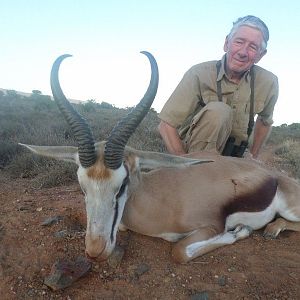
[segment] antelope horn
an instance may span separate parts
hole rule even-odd
[[[124,117],[116,124],[109,136],[105,146],[104,157],[104,162],[106,167],[110,169],[118,169],[121,165],[123,161],[124,151],[126,145],[130,137],[143,119],[149,110],[157,93],[159,75],[158,74],[158,69],[156,61],[154,57],[149,52],[143,51],[141,53],[147,56],[150,62],[151,66],[151,78],[150,83],[146,92],[144,96],[138,104]]]
[[[79,158],[81,165],[85,168],[92,166],[96,161],[97,156],[95,151],[94,140],[91,130],[85,119],[77,112],[66,98],[61,89],[58,77],[58,73],[61,62],[66,58],[72,55],[66,54],[57,58],[52,66],[50,83],[51,81],[51,88],[53,96],[60,110],[64,116],[72,131],[78,144],[78,148]]]

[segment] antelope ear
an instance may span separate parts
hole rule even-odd
[[[140,169],[146,169],[169,168],[175,168],[186,167],[203,163],[213,162],[213,160],[211,159],[198,159],[179,156],[172,155],[163,153],[153,152],[142,151],[134,150],[135,153],[139,158]]]
[[[77,147],[69,146],[39,146],[23,144],[19,143],[19,145],[23,146],[30,150],[34,153],[39,155],[57,159],[60,160],[71,162],[76,164],[79,165],[78,153],[78,149]]]

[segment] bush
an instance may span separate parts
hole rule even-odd
[[[76,179],[76,166],[71,164],[41,157],[34,155],[26,149],[18,146],[18,142],[36,145],[77,145],[67,124],[55,103],[49,96],[41,95],[40,91],[35,91],[30,97],[19,96],[15,91],[11,91],[7,94],[1,94],[0,101],[0,169],[6,169],[12,178],[30,178],[35,187],[46,187],[70,182]],[[270,137],[269,144],[277,145],[276,154],[279,158],[278,163],[279,167],[290,170],[294,176],[300,177],[300,124],[295,123],[290,125],[284,124],[282,126],[274,127]],[[106,102],[100,104],[91,99],[86,103],[74,105],[77,110],[87,121],[90,125],[96,141],[105,140],[118,121],[133,108],[119,109]],[[137,149],[164,152],[164,147],[157,129],[159,121],[155,109],[151,109],[129,140],[128,145]]]
[[[2,169],[12,161],[20,152],[20,151],[19,147],[15,144],[11,142],[7,141],[3,141],[0,145],[0,169]]]
[[[300,123],[294,123],[289,125],[285,124],[281,124],[283,125],[273,127],[272,130],[271,134],[269,138],[268,143],[274,145],[282,144],[285,140],[290,139],[296,140],[300,141]]]
[[[71,182],[76,180],[76,174],[77,166],[74,164],[55,160],[35,155],[29,152],[24,152],[19,155],[8,165],[6,169],[9,173],[12,178],[28,178],[33,179],[32,182],[34,187],[42,188],[43,187],[50,187],[67,183]]]
[[[56,164],[50,168],[48,168],[47,172],[42,172],[41,170],[37,176],[36,175],[32,181],[33,186],[37,188],[46,188],[61,185],[63,185],[76,181],[77,178],[76,173],[77,167],[75,164],[62,162],[56,162]]]
[[[71,164],[41,157],[33,154],[26,149],[18,145],[19,142],[26,144],[55,146],[56,145],[76,145],[76,142],[66,122],[56,106],[55,102],[51,100],[49,96],[41,95],[40,91],[36,91],[28,97],[22,97],[12,90],[8,96],[3,95],[0,99],[0,168],[5,169],[12,178],[30,178],[34,187],[46,187],[68,183],[76,179],[76,166]],[[119,109],[106,102],[98,103],[92,100],[82,104],[73,104],[78,112],[85,118],[90,125],[96,141],[107,139],[108,135],[119,120],[133,108]],[[162,151],[162,145],[160,137],[157,131],[158,120],[157,113],[151,109],[146,117],[129,140],[129,145],[140,150],[145,150]]]
[[[279,156],[280,160],[277,160],[277,165],[278,163],[279,167],[285,170],[289,173],[295,177],[300,178],[300,142],[289,139],[285,141],[284,141],[282,145],[275,149],[275,154]]]

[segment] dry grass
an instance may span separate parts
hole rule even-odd
[[[48,187],[67,183],[76,179],[76,168],[73,164],[40,157],[30,152],[17,144],[20,143],[38,145],[77,145],[68,126],[53,101],[46,97],[41,95],[35,95],[31,98],[13,94],[8,96],[0,96],[0,169],[4,169],[11,178],[31,178],[33,187]],[[92,101],[86,102],[88,103],[75,105],[77,110],[86,118],[91,127],[96,140],[99,141],[107,138],[110,132],[119,119],[126,114],[129,110],[116,108],[107,103],[98,104]],[[145,119],[140,125],[129,141],[129,145],[138,149],[160,151],[162,148],[161,140],[156,130],[158,123],[157,113],[151,110]]]
[[[275,149],[275,153],[278,157],[277,162],[277,167],[286,171],[293,176],[297,178],[300,178],[300,142],[295,140],[289,139],[287,139],[279,146]]]
[[[0,169],[5,170],[11,178],[31,178],[34,187],[48,187],[67,183],[76,179],[76,166],[69,163],[61,162],[36,156],[19,146],[19,142],[27,144],[42,145],[76,145],[68,126],[52,100],[48,97],[37,94],[27,97],[11,93],[7,95],[0,95]],[[296,177],[300,178],[300,124],[293,124],[288,126],[285,124],[274,128],[269,140],[269,145],[276,149],[275,154],[278,168],[286,170]],[[128,113],[128,110],[116,108],[107,103],[98,104],[93,101],[89,101],[84,104],[75,105],[76,109],[86,118],[90,125],[97,141],[106,139],[113,127],[121,117]],[[128,145],[141,150],[164,151],[163,144],[157,131],[158,119],[157,114],[152,108],[146,117],[129,140]]]

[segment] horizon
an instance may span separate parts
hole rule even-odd
[[[101,105],[101,103],[107,103],[112,105],[112,109],[129,109],[133,107],[134,106],[128,107],[120,107],[105,101],[98,102],[93,99],[82,100],[76,99],[72,99],[68,98],[68,101],[73,104],[77,104],[78,105],[88,103],[88,101],[96,101],[94,102]],[[0,88],[0,91],[6,92],[9,91],[13,91],[22,96],[29,97],[35,93],[21,92],[23,91],[12,90]],[[289,126],[295,124],[300,124],[300,122],[294,122],[287,124],[288,123],[274,124],[272,125],[275,127],[279,127],[283,125],[285,125]],[[52,95],[48,95],[41,93],[41,97],[42,96],[50,97],[50,100],[55,101]],[[155,109],[153,110],[157,113],[160,113],[155,108],[151,106],[151,109]]]

